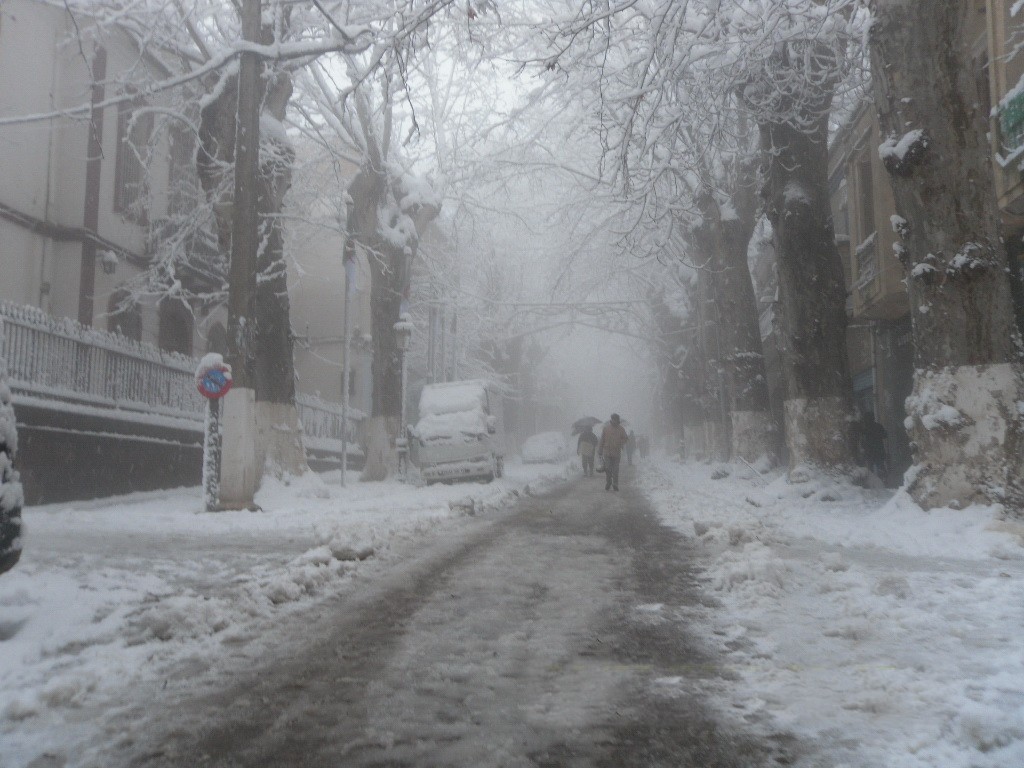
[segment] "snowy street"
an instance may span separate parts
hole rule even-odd
[[[195,514],[195,489],[28,510],[30,537],[22,566],[5,577],[0,594],[0,710],[4,768],[35,766],[349,765],[354,766],[747,766],[766,765],[1002,768],[1021,764],[1024,753],[1024,656],[1017,638],[1024,619],[1024,552],[1019,524],[998,521],[992,508],[922,512],[902,496],[816,480],[794,484],[735,466],[682,465],[662,458],[626,471],[621,495],[556,465],[510,466],[510,477],[497,483],[409,488],[399,483],[352,483],[347,490],[313,476],[261,492],[262,513]]]
[[[64,549],[45,565],[32,555],[3,595],[6,630],[26,622],[5,645],[21,657],[4,654],[4,731],[8,765],[410,765],[480,766],[677,764],[689,756],[703,765],[750,766],[780,746],[746,738],[747,723],[718,729],[699,695],[680,695],[671,682],[679,674],[692,681],[718,678],[718,661],[695,644],[689,622],[703,611],[685,540],[660,526],[636,489],[604,495],[599,480],[579,480],[552,492],[468,516],[436,513],[438,498],[503,493],[482,485],[392,492],[412,527],[378,505],[365,517],[347,512],[330,534],[334,550],[372,541],[378,552],[355,566],[343,566],[326,551],[318,557],[295,526],[268,527],[250,536],[246,551],[233,556],[203,544],[204,571],[188,538],[160,528],[175,517],[164,500],[123,505],[145,535],[102,525],[107,540],[139,538],[147,556],[100,564],[113,548],[84,543],[87,554],[72,558],[75,538],[41,517],[72,523],[71,512],[49,510],[29,516],[39,534]],[[410,508],[415,493],[434,496],[434,517]],[[514,467],[503,494],[527,473],[544,470]],[[309,515],[314,502],[292,500],[294,515]],[[203,525],[216,525],[220,516],[192,516]],[[368,493],[368,484],[332,493]],[[291,568],[275,572],[274,560],[291,561]],[[258,555],[270,545],[292,551]],[[78,510],[78,521],[88,525],[90,510]],[[373,539],[373,513],[383,521]],[[247,538],[224,530],[221,540]],[[666,621],[662,606],[679,613]]]
[[[0,768],[1024,768],[1024,0],[653,0],[612,2],[463,0],[0,0],[0,610]]]

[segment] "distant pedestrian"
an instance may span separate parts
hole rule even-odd
[[[613,413],[609,422],[604,426],[598,447],[598,452],[602,457],[604,463],[606,476],[606,485],[605,490],[619,490],[619,467],[622,451],[628,441],[629,437],[620,422],[619,414]]]
[[[860,452],[863,459],[868,468],[878,476],[884,479],[887,468],[885,441],[887,437],[887,433],[883,426],[875,421],[874,415],[869,411],[865,411],[862,416],[859,432]]]
[[[577,447],[577,453],[581,458],[584,477],[590,477],[594,476],[594,463],[598,440],[597,436],[594,434],[592,426],[587,426],[582,431],[579,437]]]
[[[628,467],[633,465],[633,458],[637,445],[637,440],[634,431],[630,430],[625,447],[627,458]]]
[[[650,444],[649,437],[646,435],[640,435],[637,440],[637,448],[641,459],[646,460],[649,454]]]

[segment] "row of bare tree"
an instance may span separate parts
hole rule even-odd
[[[603,143],[608,176],[639,213],[631,247],[685,262],[697,272],[679,311],[663,292],[655,297],[653,316],[666,353],[667,395],[706,413],[708,388],[721,387],[729,436],[705,424],[701,439],[731,446],[733,455],[750,459],[771,446],[765,368],[746,253],[759,215],[769,222],[777,263],[786,398],[784,424],[791,471],[808,466],[845,472],[851,465],[851,387],[846,354],[845,286],[830,208],[827,164],[830,129],[858,99],[873,99],[887,140],[881,148],[900,213],[893,223],[902,239],[897,255],[906,268],[915,346],[915,387],[907,405],[915,463],[905,483],[917,501],[927,507],[1000,502],[1018,510],[1024,503],[1021,338],[1015,323],[987,134],[989,123],[971,66],[970,20],[974,5],[953,0],[925,4],[903,0],[723,0],[584,6],[551,33],[556,52],[546,61],[551,77],[592,105],[592,126]],[[698,336],[709,322],[716,326],[714,357],[719,378],[712,382],[686,359],[688,349],[709,345]]]
[[[211,0],[68,2],[97,34],[129,34],[146,65],[125,74],[126,95],[164,99],[158,115],[194,133],[202,198],[175,231],[216,232],[216,255],[188,247],[189,237],[168,238],[139,292],[176,293],[207,302],[225,300],[229,287],[237,100],[237,59],[244,54],[259,57],[261,133],[257,302],[245,330],[255,338],[255,398],[276,413],[294,397],[281,228],[294,213],[281,207],[295,157],[285,123],[336,170],[335,227],[372,265],[374,415],[380,440],[397,428],[399,360],[394,335],[424,227],[467,176],[512,166],[515,174],[545,166],[603,193],[615,212],[602,218],[633,257],[683,261],[697,271],[690,319],[673,328],[679,312],[656,312],[662,338],[683,342],[698,313],[717,324],[716,351],[729,435],[716,437],[749,459],[772,445],[765,370],[746,252],[759,218],[769,221],[778,263],[786,384],[785,433],[793,468],[806,465],[842,470],[850,465],[850,386],[845,345],[845,286],[830,211],[827,179],[829,130],[855,99],[872,94],[895,151],[888,154],[912,307],[917,373],[910,413],[917,462],[908,486],[926,506],[996,500],[1020,506],[1022,490],[1021,411],[1024,387],[989,158],[966,36],[970,4],[949,0],[925,4],[899,0],[662,0],[616,3],[528,0],[499,4],[483,0],[359,0],[263,1],[260,41],[242,41],[238,6]],[[183,275],[191,269],[221,282],[191,297]],[[528,89],[500,82],[516,64],[531,83]],[[433,184],[423,183],[427,163],[437,171]],[[268,440],[295,438],[269,429]]]

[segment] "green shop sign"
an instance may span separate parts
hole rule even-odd
[[[1024,90],[1001,106],[999,112],[1000,130],[1004,149],[1013,150],[1024,144]]]

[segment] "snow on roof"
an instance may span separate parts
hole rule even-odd
[[[455,437],[461,435],[479,435],[487,432],[487,389],[490,382],[480,379],[427,385],[422,390],[419,407],[420,419],[415,428],[417,436],[424,440]]]
[[[488,383],[483,379],[425,385],[420,396],[419,411],[421,415],[435,415],[455,413],[477,410],[483,411],[486,405],[486,392]]]

